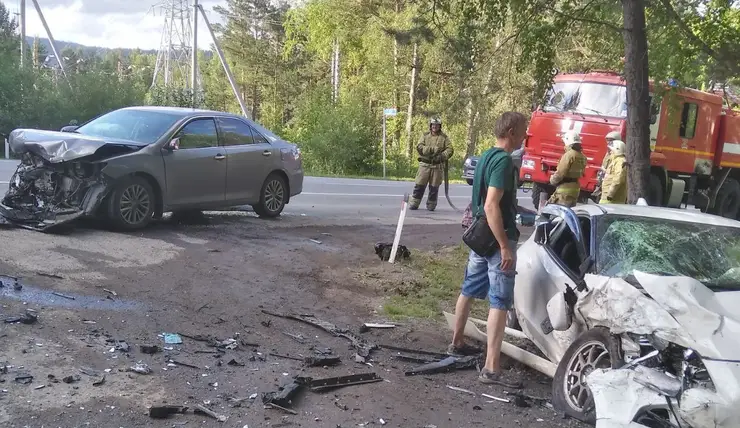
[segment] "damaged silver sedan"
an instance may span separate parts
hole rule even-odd
[[[62,132],[23,129],[13,130],[8,139],[11,150],[21,156],[20,164],[9,182],[9,189],[0,202],[0,221],[28,228],[45,230],[84,216],[104,216],[116,230],[133,230],[142,228],[165,212],[216,209],[248,204],[262,217],[276,217],[291,198],[301,192],[303,181],[302,161],[297,146],[282,140],[256,123],[235,115],[211,111],[163,107],[131,107],[117,110],[98,117],[78,127],[65,127]]]

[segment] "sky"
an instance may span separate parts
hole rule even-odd
[[[158,49],[161,43],[162,32],[165,20],[161,5],[170,0],[37,0],[55,40],[79,43],[85,45],[112,48],[127,48]],[[26,0],[27,36],[47,37],[45,31],[31,0]],[[215,5],[225,5],[226,0],[198,0],[203,6],[211,23],[224,23],[220,15],[212,10]],[[198,43],[199,48],[206,49],[210,48],[212,41],[202,17],[199,17],[198,30],[199,34]],[[20,11],[20,0],[1,0],[12,14]],[[193,0],[184,0],[191,5]]]

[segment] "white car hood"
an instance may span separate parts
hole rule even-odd
[[[590,290],[580,297],[575,309],[590,327],[599,326],[608,327],[613,334],[631,333],[641,335],[651,335],[696,351],[700,354],[717,391],[701,388],[683,389],[674,404],[682,423],[694,428],[740,427],[740,325],[738,313],[740,306],[740,292],[726,291],[716,293],[693,278],[657,276],[635,271],[634,276],[648,295],[621,279],[590,275],[585,278]],[[630,427],[642,427],[632,419],[639,410],[666,403],[666,397],[644,385],[645,371],[629,368],[614,370],[596,370],[586,378],[593,395],[596,407],[597,428]],[[657,370],[647,369],[654,374],[662,374]]]

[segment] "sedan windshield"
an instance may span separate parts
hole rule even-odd
[[[547,94],[543,107],[543,111],[550,112],[569,112],[587,115],[595,115],[613,117],[626,117],[626,86],[595,83],[575,82],[561,82],[554,84]]]
[[[183,116],[163,112],[147,110],[121,109],[103,115],[79,127],[75,132],[104,139],[123,140],[137,142],[143,144],[153,144]]]
[[[636,270],[656,275],[673,276],[685,276],[693,278],[716,290],[740,290],[740,228],[638,217],[612,216],[606,215],[599,223],[597,236],[598,250],[596,268],[597,274],[613,277],[628,278]]]

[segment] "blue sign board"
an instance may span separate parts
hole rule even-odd
[[[397,115],[397,109],[395,108],[388,108],[384,109],[384,115],[387,116],[393,116]]]

